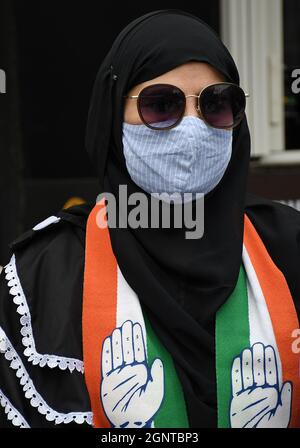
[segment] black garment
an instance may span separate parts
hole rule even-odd
[[[185,235],[186,228],[158,229],[110,229],[113,250],[123,274],[128,283],[138,295],[157,334],[172,355],[186,395],[191,424],[209,426],[215,424],[216,418],[214,355],[214,327],[215,313],[226,300],[235,287],[241,263],[245,193],[250,152],[250,141],[246,117],[234,131],[232,157],[222,180],[204,199],[204,236],[197,240],[186,240]],[[118,186],[126,184],[128,193],[143,192],[132,180],[127,170],[122,147],[123,96],[135,85],[158,76],[188,61],[207,62],[220,71],[229,82],[239,84],[239,75],[233,59],[215,32],[195,16],[178,10],[162,10],[147,14],[130,23],[117,37],[99,70],[94,87],[89,114],[86,138],[87,149],[97,170],[100,186],[99,192],[112,192],[118,198]]]
[[[36,353],[77,359],[82,361],[82,332],[81,325],[84,258],[84,240],[85,216],[83,228],[79,227],[81,222],[78,216],[75,226],[63,221],[38,231],[30,230],[13,242],[11,248],[16,260],[17,273],[23,292],[22,303],[28,305]],[[33,386],[47,406],[57,413],[91,412],[90,402],[83,374],[75,369],[72,373],[67,369],[63,370],[34,364],[25,353],[24,336],[25,322],[20,321],[25,317],[25,312],[18,313],[18,305],[14,302],[16,291],[11,295],[4,269],[0,276],[0,328],[4,331],[17,355],[16,364],[11,367],[11,361],[0,352],[0,397],[3,393],[11,404],[25,419],[30,427],[46,428],[55,426],[54,421],[49,421],[31,403],[31,398],[25,397],[25,391],[17,373],[21,365],[20,372],[28,374]],[[11,427],[12,423],[8,420],[3,407],[0,405],[0,427]],[[68,425],[64,423],[57,426],[79,426],[72,420]]]

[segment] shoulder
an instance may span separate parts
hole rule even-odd
[[[54,215],[50,215],[40,222],[39,222],[31,229],[29,229],[11,242],[9,244],[11,251],[22,250],[23,248],[33,246],[41,241],[48,242],[52,240],[56,240],[58,238],[62,240],[65,238],[67,240],[72,237],[79,239],[81,243],[85,241],[81,237],[85,235],[86,224],[88,216],[92,208],[92,204],[86,204],[79,206],[75,206],[65,210],[61,210]]]
[[[83,377],[82,330],[81,323],[86,221],[93,206],[85,205],[63,210],[45,219],[10,243],[11,259],[0,274],[0,372],[0,404],[5,403],[4,412],[10,405],[17,415],[21,409],[25,412],[15,420],[29,426],[49,426],[50,422],[69,423],[79,423],[90,422],[90,406]],[[59,396],[55,393],[55,389],[63,391]],[[39,405],[35,405],[36,398],[40,401]],[[0,407],[0,428],[1,426],[1,405]]]
[[[263,215],[266,220],[269,218],[270,219],[275,216],[279,217],[286,223],[290,222],[296,224],[296,225],[300,223],[300,212],[295,208],[289,205],[288,204],[258,196],[248,193],[246,199],[246,211]]]
[[[300,233],[300,212],[293,207],[286,204],[249,194],[247,197],[246,206],[246,213],[252,220],[255,226],[264,234],[272,235],[274,241],[276,240],[281,241],[287,244],[293,243],[297,240]]]
[[[36,223],[33,228],[29,229],[9,243],[10,253],[10,261],[4,268],[5,274],[13,265],[17,268],[26,284],[29,279],[34,280],[36,285],[42,280],[44,288],[48,288],[48,284],[52,282],[52,277],[69,269],[73,269],[75,265],[74,262],[84,258],[86,224],[89,213],[92,208],[89,204],[82,206],[76,206],[69,209],[59,211],[54,215],[50,215],[40,222]]]
[[[55,336],[46,335],[45,321],[50,323],[53,333],[61,334],[61,326],[78,334],[78,326],[73,328],[72,320],[80,320],[82,299],[84,263],[85,253],[85,228],[90,206],[80,207],[76,206],[66,210],[62,210],[40,222],[10,243],[11,255],[9,263],[3,268],[0,285],[1,305],[9,307],[2,315],[4,320],[11,310],[10,304],[11,300],[2,299],[6,293],[13,297],[13,301],[17,308],[17,313],[22,316],[35,315],[35,332],[39,341],[41,351],[58,354],[72,358],[80,357],[80,348],[73,342],[77,339],[67,338],[62,346]],[[2,320],[0,312],[0,325]]]
[[[62,210],[57,213],[46,218],[21,235],[9,244],[11,255],[10,261],[3,269],[1,285],[2,293],[8,286],[10,294],[15,296],[14,302],[22,300],[17,297],[22,297],[27,304],[40,319],[47,313],[50,317],[54,312],[62,314],[69,305],[75,311],[76,304],[80,306],[83,278],[85,247],[85,229],[89,208],[72,207],[72,209]],[[23,308],[19,305],[19,313],[24,312]]]
[[[297,308],[300,316],[300,221],[300,212],[294,208],[281,203],[252,195],[248,195],[245,210],[263,241],[274,262],[284,274],[291,290],[292,294],[295,299]]]

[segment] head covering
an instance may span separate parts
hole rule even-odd
[[[204,199],[204,235],[201,239],[189,240],[185,238],[185,229],[155,229],[109,228],[112,248],[124,277],[137,294],[157,335],[172,356],[184,390],[191,427],[203,427],[216,426],[215,348],[215,313],[230,295],[236,285],[241,262],[246,184],[250,153],[249,131],[246,118],[234,129],[232,155],[224,176],[218,185]],[[142,191],[132,180],[127,170],[122,145],[123,97],[131,87],[156,77],[186,62],[196,61],[209,63],[223,74],[228,81],[239,85],[239,75],[235,64],[230,54],[215,32],[206,24],[195,16],[180,10],[169,9],[151,12],[135,20],[125,27],[117,37],[99,69],[93,90],[88,119],[86,139],[86,147],[96,169],[100,184],[100,192],[113,192],[117,200],[119,184],[127,185],[128,194]]]

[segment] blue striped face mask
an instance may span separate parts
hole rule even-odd
[[[133,181],[144,190],[150,193],[180,193],[183,199],[183,193],[198,193],[207,194],[219,183],[225,172],[231,157],[232,147],[232,130],[226,130],[209,127],[204,121],[194,116],[184,116],[180,123],[172,129],[163,131],[157,131],[149,128],[143,124],[135,125],[123,122],[123,148],[127,169]]]

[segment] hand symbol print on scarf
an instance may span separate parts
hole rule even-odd
[[[154,417],[161,405],[164,394],[164,371],[162,359],[157,358],[154,360],[150,369],[147,364],[146,351],[141,325],[138,322],[134,324],[129,319],[123,323],[122,328],[116,328],[111,335],[106,338],[103,344],[102,355],[102,372],[101,397],[104,409],[108,418],[114,427],[122,427],[127,426],[131,428],[150,427]]]

